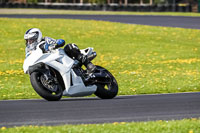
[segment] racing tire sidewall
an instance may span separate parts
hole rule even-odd
[[[105,71],[108,75],[109,73],[109,76],[113,79],[111,79],[112,81],[109,89],[105,89],[105,85],[97,83],[96,85],[97,87],[97,91],[96,89],[95,95],[102,99],[111,99],[115,97],[118,93],[118,85],[116,79],[114,77],[109,71],[102,67],[98,66],[97,65],[97,69],[103,69],[103,71]]]
[[[43,74],[39,72],[33,72],[32,74],[31,72],[30,79],[32,86],[37,93],[38,94],[43,98],[47,100],[48,101],[59,101],[61,98],[63,93],[62,92],[62,88],[59,92],[59,93],[54,95],[43,86],[40,80],[40,76]],[[60,85],[59,88],[61,88]]]

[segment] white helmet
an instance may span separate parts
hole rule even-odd
[[[35,48],[40,41],[41,43],[42,38],[42,34],[41,31],[37,28],[32,28],[28,30],[27,30],[25,34],[24,33],[24,38],[26,41],[26,47],[31,47],[29,48],[33,47],[32,48],[34,47]]]

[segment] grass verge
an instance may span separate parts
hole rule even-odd
[[[109,124],[89,124],[75,125],[55,126],[27,126],[10,128],[6,128],[4,127],[0,128],[0,132],[3,133],[14,133],[12,132],[19,133],[25,132],[36,133],[56,133],[63,133],[61,132],[70,133],[117,133],[115,132],[122,133],[196,133],[200,132],[200,120],[195,118],[191,119],[178,120],[168,121],[164,121],[144,122],[134,122],[130,123],[124,122],[119,122],[121,123],[116,122]]]
[[[79,14],[100,15],[159,15],[176,16],[194,16],[199,17],[200,15],[200,13],[196,13],[188,12],[190,13],[178,12],[133,12],[117,11],[113,12],[115,11],[81,11],[65,10],[61,10],[43,9],[11,9],[0,8],[0,14]]]
[[[61,38],[65,39],[67,43],[76,43],[80,48],[93,47],[97,52],[98,56],[93,62],[98,65],[103,66],[113,73],[117,80],[119,85],[119,95],[151,94],[156,93],[196,92],[200,90],[200,61],[199,57],[200,49],[200,30],[191,29],[173,28],[135,25],[98,21],[50,19],[16,19],[0,18],[0,70],[0,99],[20,99],[39,98],[30,85],[29,76],[24,74],[22,68],[24,57],[24,53],[25,43],[23,39],[23,35],[27,29],[34,27],[40,28],[44,36],[47,36],[55,38]]]

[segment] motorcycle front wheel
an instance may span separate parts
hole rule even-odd
[[[110,82],[106,83],[96,83],[97,89],[95,93],[95,95],[99,97],[99,98],[106,99],[111,99],[115,97],[117,95],[118,91],[118,86],[117,82],[115,78],[109,71],[104,68],[100,66],[96,66],[97,71],[104,71],[110,78]]]
[[[57,101],[61,99],[63,92],[63,91],[60,85],[58,84],[53,84],[49,85],[47,81],[45,81],[44,74],[43,74],[40,72],[34,72],[30,75],[30,79],[32,86],[37,93],[38,94],[43,98],[49,101]]]

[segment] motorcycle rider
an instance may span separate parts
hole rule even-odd
[[[40,47],[44,53],[45,53],[54,49],[61,47],[65,45],[65,41],[62,39],[56,39],[58,40],[48,37],[42,37],[42,32],[37,28],[32,28],[28,30],[27,30],[24,35],[24,38],[26,42],[26,57],[30,55],[33,50],[35,50],[37,45],[40,44],[41,44]],[[83,55],[80,51],[80,50],[76,44],[72,43],[73,44],[67,44],[64,48],[65,53],[71,58],[74,59],[78,60],[81,63],[87,68],[87,71],[89,74],[94,72],[96,68],[96,66],[89,61],[87,57],[88,56]]]

